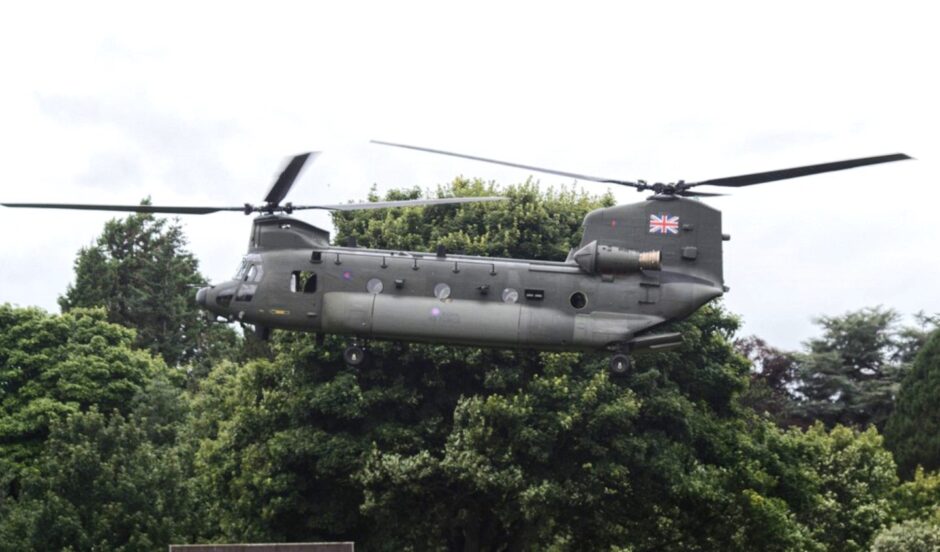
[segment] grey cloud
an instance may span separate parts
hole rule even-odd
[[[159,111],[149,104],[142,94],[132,98],[107,99],[83,96],[37,95],[37,102],[44,113],[59,122],[79,126],[105,126],[117,129],[147,155],[155,157],[153,166],[165,167],[159,177],[175,190],[206,190],[217,187],[220,182],[230,181],[232,177],[220,161],[219,154],[222,144],[238,132],[237,124],[233,122],[183,118],[177,114]],[[138,154],[129,150],[124,152],[116,151],[103,155],[93,163],[93,168],[80,178],[80,182],[101,185],[103,179],[142,177],[139,165],[129,159]]]
[[[804,147],[823,143],[835,139],[836,134],[818,132],[793,130],[794,131],[779,131],[764,133],[753,133],[738,143],[736,150],[740,153],[762,153],[766,152],[777,153],[793,147]]]

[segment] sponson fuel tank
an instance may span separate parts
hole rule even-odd
[[[662,318],[650,315],[597,312],[586,314],[571,314],[551,309],[531,307],[520,304],[461,300],[443,301],[434,298],[402,297],[331,291],[323,296],[322,323],[334,332],[374,338],[393,339],[407,338],[422,341],[443,341],[470,345],[493,344],[510,347],[523,345],[556,350],[593,349],[630,339],[636,332],[662,322]]]

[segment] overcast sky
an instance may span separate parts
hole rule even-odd
[[[525,171],[367,144],[372,138],[416,144],[581,173],[654,181],[695,180],[901,151],[917,160],[756,186],[706,201],[723,211],[725,231],[733,236],[725,246],[726,306],[744,319],[743,334],[760,334],[776,346],[792,349],[816,333],[812,318],[880,304],[908,315],[921,310],[940,313],[940,245],[933,216],[940,208],[937,60],[940,45],[932,3],[878,2],[609,2],[476,2],[460,4],[440,2],[306,2],[14,3],[0,8],[0,149],[3,161],[0,200],[135,203],[149,194],[155,204],[235,205],[260,201],[287,155],[311,149],[324,152],[299,180],[288,199],[298,203],[332,203],[364,199],[370,186],[432,188],[461,174],[515,184],[530,175]],[[103,213],[42,212],[1,208],[0,301],[58,310],[56,299],[67,288],[77,250],[93,241],[110,215]],[[251,220],[235,212],[181,219],[205,274],[215,281],[230,277],[246,247]],[[613,189],[618,202],[640,201],[645,197],[629,189]],[[535,175],[544,186],[572,183],[560,177]],[[300,217],[328,227],[327,215],[304,213]],[[606,185],[577,183],[593,194],[606,192]]]

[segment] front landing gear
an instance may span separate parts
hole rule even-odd
[[[623,353],[616,353],[611,357],[609,367],[612,374],[619,375],[625,374],[630,370],[632,363],[630,356]]]
[[[366,352],[363,347],[357,343],[353,343],[346,347],[343,353],[343,360],[348,366],[355,367],[360,365],[366,360]]]

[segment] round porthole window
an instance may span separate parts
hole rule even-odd
[[[444,283],[438,283],[434,288],[434,293],[435,297],[441,300],[449,299],[451,291],[450,286]]]
[[[378,294],[382,292],[384,288],[383,282],[377,278],[372,278],[367,282],[366,287],[367,291],[372,294]]]
[[[503,302],[512,304],[513,303],[517,303],[519,299],[519,295],[518,291],[512,288],[505,288],[501,294],[501,298]]]
[[[576,309],[581,309],[585,307],[587,303],[587,299],[584,293],[579,291],[572,294],[570,298],[570,305]]]

